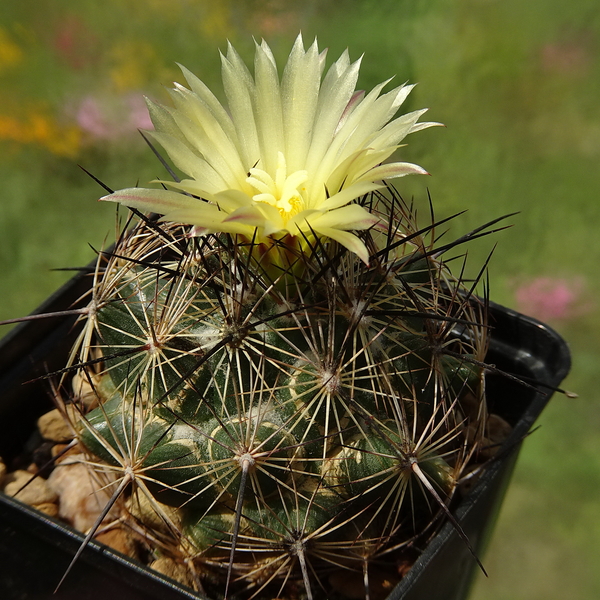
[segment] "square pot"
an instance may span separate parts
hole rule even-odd
[[[59,590],[53,595],[54,590],[83,540],[83,534],[0,493],[0,597],[12,600],[104,600],[111,597],[120,600],[170,600],[197,599],[201,596],[94,541],[87,546]],[[485,549],[518,455],[520,445],[551,396],[551,389],[558,386],[569,370],[570,358],[567,346],[557,333],[544,324],[508,309],[491,304],[489,317],[492,333],[487,363],[528,382],[528,386],[494,371],[487,374],[486,385],[489,409],[510,423],[513,429],[497,455],[468,494],[456,507],[454,513],[479,556]],[[38,417],[52,408],[47,380],[25,383],[62,367],[76,334],[76,316],[60,316],[24,323],[13,329],[0,343],[0,455],[10,466],[25,451],[36,448],[40,441],[35,424]],[[409,572],[391,592],[387,600],[465,600],[478,565],[466,545],[450,523],[446,523],[426,547]],[[55,312],[71,308],[91,286],[91,276],[81,272],[39,307],[35,313]]]

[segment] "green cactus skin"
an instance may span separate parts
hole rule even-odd
[[[456,280],[433,249],[433,229],[418,230],[411,211],[391,189],[362,200],[373,212],[386,215],[389,231],[361,233],[372,257],[369,266],[331,240],[319,244],[273,281],[273,266],[263,267],[264,248],[227,236],[189,238],[184,227],[142,221],[121,239],[109,260],[101,256],[86,326],[72,357],[73,367],[93,373],[100,404],[77,423],[80,440],[97,464],[103,462],[130,479],[136,494],[147,494],[159,514],[163,505],[176,509],[176,526],[169,516],[169,540],[150,529],[148,537],[161,541],[154,553],[185,558],[202,591],[217,598],[344,598],[335,585],[339,571],[359,574],[368,598],[377,598],[375,574],[414,541],[425,539],[444,513],[439,504],[450,505],[458,479],[481,442],[486,414],[481,363],[486,349],[485,305]],[[104,362],[88,360],[100,353]]]

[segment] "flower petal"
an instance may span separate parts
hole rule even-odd
[[[260,46],[256,43],[255,64],[255,89],[254,104],[261,163],[260,168],[273,174],[277,168],[278,158],[278,153],[284,148],[282,107],[279,80],[274,58],[268,46],[263,42]]]
[[[268,204],[259,202],[254,202],[246,196],[241,194],[236,190],[229,190],[215,196],[214,201],[230,216],[225,216],[223,222],[231,223],[236,222],[263,228],[263,235],[267,236],[284,230],[284,222],[279,211],[274,207]]]
[[[256,164],[260,157],[260,150],[254,112],[253,100],[255,92],[255,85],[248,69],[232,46],[228,43],[227,57],[221,55],[222,77],[225,93],[227,98],[229,111],[237,133],[240,154],[247,169]]]
[[[217,171],[200,156],[195,151],[191,150],[189,145],[170,135],[158,131],[147,133],[164,148],[176,167],[195,180],[202,183],[202,189],[209,193],[214,193],[228,186],[227,185],[221,174]]]
[[[215,204],[222,211],[229,213],[234,211],[239,208],[252,205],[253,202],[251,197],[239,190],[231,189],[213,195],[209,198],[211,202]]]
[[[173,113],[173,108],[162,106],[146,98],[146,103],[150,117],[156,131],[148,133],[154,133],[161,132],[162,135],[169,136],[177,140],[186,145],[190,151],[192,148],[177,125]]]
[[[304,169],[313,131],[316,110],[318,101],[321,75],[320,59],[316,40],[308,51],[304,51],[301,34],[296,40],[283,74],[281,90],[283,125],[285,136],[284,152],[289,173]]]
[[[335,171],[330,176],[326,183],[327,189],[331,193],[335,190],[340,190],[345,186],[349,186],[355,183],[359,180],[368,180],[375,181],[378,177],[370,177],[368,172],[388,158],[396,150],[396,146],[375,152],[368,148],[363,148],[348,157],[336,167]]]
[[[375,225],[381,219],[371,213],[362,206],[356,204],[352,204],[338,209],[327,212],[310,220],[310,224],[315,230],[320,231],[324,228],[333,228],[343,230],[362,230],[367,229]]]
[[[442,126],[440,127],[444,127],[446,126],[442,123],[438,122],[422,122],[418,123],[415,123],[411,129],[409,133],[414,133],[431,127]]]
[[[263,228],[262,232],[264,236],[273,236],[288,230],[285,224],[280,212],[276,207],[265,203],[257,203],[256,206],[264,216]]]
[[[382,186],[371,181],[363,181],[354,184],[333,195],[318,206],[320,211],[328,211],[339,208],[360,197],[382,187]]]
[[[154,212],[163,215],[174,210],[179,209],[195,210],[196,207],[204,205],[208,207],[210,205],[200,200],[185,195],[180,193],[167,190],[138,188],[130,188],[121,190],[100,198],[101,201],[107,201],[118,202],[126,206],[140,210],[144,212]]]
[[[415,174],[428,175],[429,173],[424,169],[418,165],[410,163],[397,162],[395,163],[386,163],[370,170],[357,180],[358,181],[365,179],[369,181],[376,180],[385,180],[404,176],[410,174]]]
[[[179,85],[171,94],[176,109],[173,113],[174,119],[190,144],[221,176],[225,180],[228,187],[233,187],[242,183],[245,178],[245,170],[236,147],[207,108],[193,93]]]
[[[362,139],[354,134],[357,129],[366,127],[370,132],[375,131],[374,127],[369,129],[374,122],[371,112],[378,95],[387,82],[387,80],[375,87],[356,107],[347,118],[342,127],[338,129],[324,156],[311,175],[314,179],[313,188],[309,190],[314,193],[315,183],[319,181],[327,181],[329,174],[335,170],[337,166],[349,156],[364,147],[361,143]]]
[[[346,231],[344,231],[332,228],[314,228],[321,235],[333,239],[357,255],[364,263],[368,265],[369,259],[369,253],[364,243],[355,235]]]
[[[326,76],[321,89],[318,103],[310,148],[306,161],[306,170],[312,173],[316,172],[335,136],[340,123],[346,114],[350,114],[352,107],[362,99],[361,93],[354,95],[354,91],[358,76],[360,65],[360,60],[348,65],[347,51],[342,56],[330,69]],[[314,193],[319,186],[317,177],[313,177],[314,184],[308,188],[309,194]],[[342,71],[337,72],[344,67]]]
[[[222,223],[235,223],[233,222],[243,223],[250,226],[257,227],[262,227],[264,224],[264,216],[255,205],[250,205],[239,208],[227,215],[225,219],[223,219]]]
[[[192,92],[198,96],[207,107],[215,119],[219,124],[223,130],[231,140],[237,141],[237,131],[231,117],[216,97],[204,83],[183,65],[178,64]]]
[[[254,237],[255,227],[247,225],[243,223],[228,223],[221,220],[200,218],[198,214],[194,212],[188,212],[182,210],[180,211],[174,211],[172,214],[163,216],[160,220],[165,222],[184,223],[193,225],[197,236],[199,231],[204,235],[214,233],[224,233],[242,235],[250,239]],[[195,223],[196,219],[200,223]]]
[[[385,148],[398,145],[400,141],[406,137],[412,130],[420,116],[426,112],[426,109],[424,109],[405,114],[395,119],[373,134],[369,139],[368,146],[376,149]]]

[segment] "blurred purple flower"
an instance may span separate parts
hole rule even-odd
[[[591,304],[581,301],[585,287],[583,278],[566,279],[547,277],[538,277],[518,287],[515,292],[517,307],[519,311],[543,321],[551,321],[566,320],[587,313],[591,308]]]
[[[116,140],[130,135],[140,129],[152,129],[152,125],[144,99],[138,94],[128,94],[119,98],[109,100],[92,96],[85,96],[75,109],[74,113],[75,119],[80,128],[94,138],[101,140]]]

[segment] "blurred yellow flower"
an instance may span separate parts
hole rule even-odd
[[[60,156],[73,157],[77,155],[81,144],[81,131],[77,126],[69,125],[61,125],[49,115],[38,111],[30,110],[25,118],[19,118],[8,115],[0,115],[0,140],[4,140],[24,144],[31,144],[43,147],[55,154]]]
[[[235,35],[235,30],[232,24],[232,15],[239,10],[239,6],[229,0],[221,0],[218,2],[203,2],[199,4],[202,9],[203,15],[199,21],[201,33],[207,38],[220,40],[228,38]]]
[[[110,53],[112,66],[108,72],[115,89],[119,92],[125,92],[145,88],[149,76],[160,68],[162,64],[150,43],[132,40],[124,40],[113,47]]]
[[[23,57],[23,50],[14,42],[12,40],[6,31],[0,27],[0,73],[9,68],[15,66],[20,63]]]
[[[432,126],[436,123],[418,123],[422,110],[394,117],[413,86],[403,85],[382,94],[386,81],[367,94],[355,91],[361,60],[351,63],[347,51],[323,74],[326,52],[320,53],[316,41],[306,51],[299,35],[280,79],[272,52],[266,43],[256,44],[254,78],[231,44],[222,60],[222,76],[229,107],[227,111],[201,80],[182,67],[189,89],[177,84],[171,92],[174,108],[149,103],[149,109],[156,131],[149,134],[164,148],[175,165],[190,177],[178,183],[167,183],[175,191],[139,188],[122,190],[102,198],[139,209],[164,215],[163,220],[192,225],[194,235],[221,232],[240,235],[271,246],[274,239],[297,238],[289,243],[305,245],[316,237],[334,239],[367,262],[368,252],[362,240],[351,232],[371,228],[378,221],[367,209],[352,201],[382,187],[381,180],[426,172],[418,165],[402,162],[382,163],[392,155],[405,135]]]

